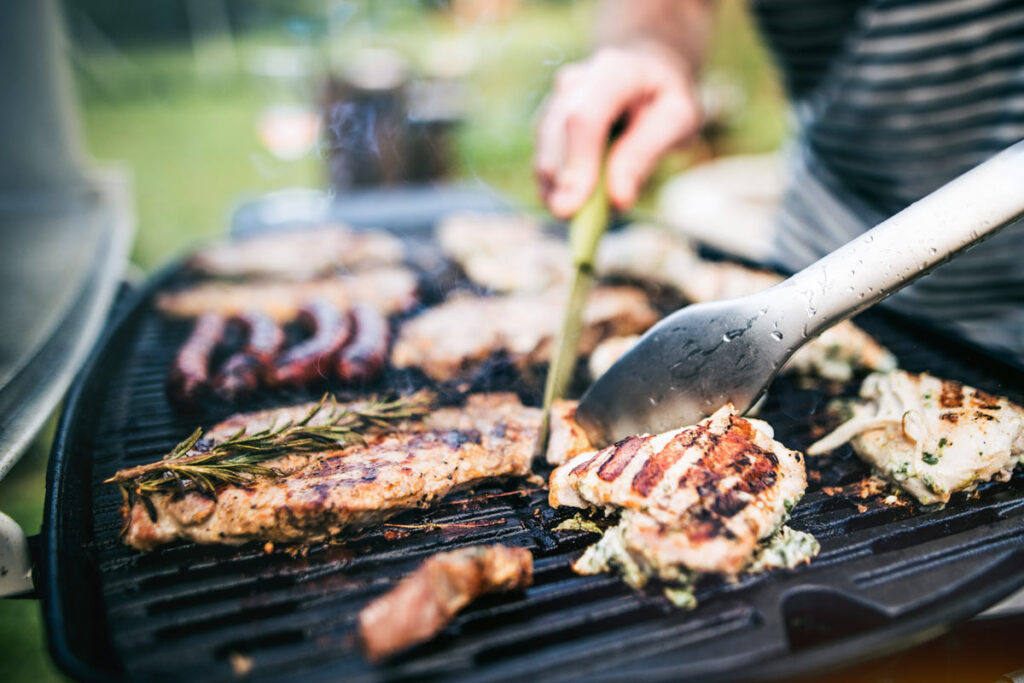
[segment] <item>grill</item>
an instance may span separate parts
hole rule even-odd
[[[829,496],[823,485],[853,488],[868,472],[847,448],[826,459],[810,462],[810,486],[790,525],[817,535],[823,550],[811,566],[728,582],[706,578],[698,587],[699,608],[688,612],[673,608],[657,589],[635,592],[614,576],[577,577],[569,566],[595,535],[551,530],[575,511],[551,510],[537,484],[495,483],[452,495],[432,510],[406,513],[353,539],[301,549],[180,545],[143,555],[120,545],[119,491],[100,482],[119,468],[155,460],[191,431],[197,418],[174,414],[163,392],[167,368],[188,329],[151,311],[152,293],[181,277],[173,265],[123,305],[93,360],[71,394],[60,425],[49,470],[42,571],[44,610],[55,658],[68,673],[80,678],[233,678],[242,672],[257,680],[299,676],[311,680],[437,677],[488,680],[542,674],[547,678],[585,676],[690,679],[787,677],[897,648],[925,630],[947,626],[994,603],[1024,582],[1024,492],[1019,475],[1008,483],[984,485],[979,496],[958,496],[945,509],[916,511],[841,492]],[[363,661],[353,631],[358,610],[435,552],[466,545],[497,542],[528,547],[535,556],[535,584],[526,590],[479,599],[435,639],[377,668]],[[1019,401],[1024,397],[1024,373],[891,314],[874,310],[857,321],[897,354],[903,367],[960,380]],[[775,385],[761,413],[788,447],[804,449],[822,429],[820,409],[831,397],[782,377]],[[538,405],[539,390],[496,361],[474,389],[511,389]],[[404,387],[424,381],[413,373],[393,373],[384,383]],[[201,418],[207,426],[236,411],[221,407]],[[447,288],[459,281],[441,270],[427,276]],[[311,398],[304,395],[266,397],[267,405]],[[441,289],[427,287],[428,299]]]

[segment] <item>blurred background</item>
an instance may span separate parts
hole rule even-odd
[[[534,117],[559,66],[588,53],[596,4],[591,0],[407,0],[386,2],[327,0],[66,0],[62,5],[71,42],[70,58],[88,151],[96,161],[126,166],[134,183],[137,227],[131,261],[147,273],[199,240],[225,232],[231,211],[245,200],[282,188],[317,188],[340,194],[372,184],[455,181],[496,191],[529,210],[540,211],[530,174]],[[717,2],[717,36],[704,77],[704,98],[711,120],[702,141],[665,159],[639,205],[652,209],[660,181],[697,162],[718,155],[769,151],[777,148],[786,130],[783,97],[769,60],[753,31],[742,0]],[[48,658],[37,601],[0,600],[0,681],[37,681],[61,678]],[[0,507],[32,535],[40,529],[51,425],[0,484]]]

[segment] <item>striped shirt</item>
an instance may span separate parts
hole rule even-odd
[[[1024,138],[1024,0],[751,0],[753,12],[781,69],[793,107],[797,135],[789,153],[791,177],[780,210],[776,251],[778,263],[793,270],[806,266],[999,151]],[[1024,364],[1024,225],[1018,223],[886,300],[888,306],[926,318]]]

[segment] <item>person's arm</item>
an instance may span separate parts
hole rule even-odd
[[[606,175],[610,199],[617,208],[626,208],[634,202],[642,184],[660,158],[669,149],[698,132],[700,116],[694,81],[711,31],[709,0],[604,0],[597,31],[600,48],[585,61],[563,67],[557,74],[555,87],[544,108],[536,133],[535,170],[543,201],[556,216],[567,217],[575,212],[590,194],[596,182],[601,157],[612,124],[622,116],[627,125],[610,150]]]

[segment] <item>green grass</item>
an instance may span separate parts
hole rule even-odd
[[[242,198],[285,187],[325,185],[322,161],[315,154],[296,162],[278,161],[261,148],[254,125],[267,96],[262,84],[241,71],[209,83],[197,77],[190,45],[133,48],[119,53],[77,55],[75,63],[87,144],[93,158],[128,164],[134,176],[138,226],[132,260],[148,272],[197,240],[223,233],[231,208]],[[534,116],[559,65],[585,55],[594,3],[584,2],[528,3],[509,21],[463,26],[439,14],[424,15],[401,4],[398,10],[379,10],[369,31],[347,33],[329,46],[313,45],[315,52],[342,64],[354,48],[370,42],[402,50],[415,65],[436,46],[461,42],[477,57],[477,69],[468,83],[467,122],[458,133],[456,168],[458,177],[480,180],[527,206],[537,207],[530,168]],[[717,37],[706,70],[738,85],[745,94],[747,105],[731,124],[723,145],[728,152],[763,151],[776,147],[784,131],[782,96],[762,48],[758,45],[741,0],[721,1]],[[41,681],[58,677],[45,651],[37,603],[25,601],[0,601],[0,682]],[[41,525],[44,472],[49,440],[45,434],[0,485],[0,509],[15,518],[31,534]],[[242,64],[259,44],[294,44],[294,36],[246,35],[237,42]],[[691,162],[690,153],[671,154],[655,175],[654,183]],[[652,205],[649,191],[641,204]]]

